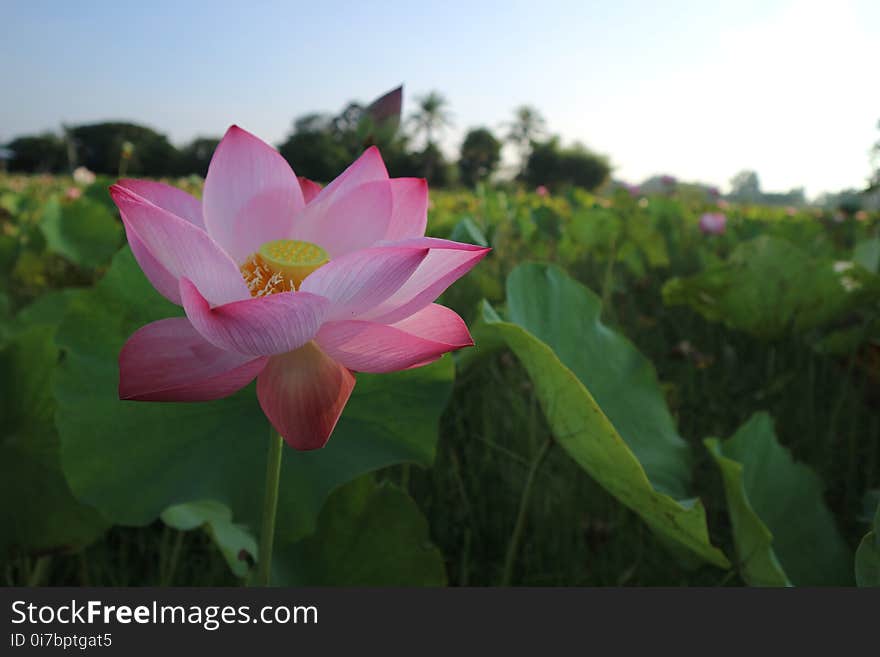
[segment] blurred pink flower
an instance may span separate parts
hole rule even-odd
[[[65,198],[69,200],[75,200],[81,197],[82,193],[81,189],[77,187],[69,187],[65,193]]]
[[[538,196],[544,197],[548,195],[549,191],[547,187],[543,185],[539,185],[541,186],[536,187],[535,192]]]
[[[374,146],[325,188],[299,179],[276,150],[234,125],[219,144],[210,163],[201,201],[176,188],[146,180],[119,180],[110,191],[120,211],[132,251],[155,289],[184,309],[186,316],[160,320],[136,330],[120,352],[120,399],[152,401],[203,401],[229,396],[256,378],[259,403],[271,423],[291,446],[306,451],[326,444],[355,385],[354,372],[390,372],[426,365],[450,351],[474,344],[466,326],[456,312],[431,302],[486,255],[489,249],[425,236],[428,196],[425,180],[409,178],[390,179],[378,150]]]
[[[96,175],[84,166],[79,166],[73,172],[73,178],[75,182],[81,185],[90,185],[94,183],[96,179]]]
[[[859,221],[865,221],[868,219],[868,215],[867,211],[863,210],[858,210],[855,215],[855,219]]]
[[[699,224],[700,230],[705,234],[712,234],[719,235],[725,232],[727,218],[725,214],[721,213],[705,213],[700,217]]]

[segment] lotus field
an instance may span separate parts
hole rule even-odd
[[[5,585],[590,585],[802,586],[880,584],[880,216],[734,204],[673,185],[653,195],[622,188],[596,192],[478,186],[475,192],[430,190],[424,229],[424,183],[364,183],[355,197],[343,193],[380,153],[372,148],[343,176],[324,188],[304,180],[264,195],[260,145],[249,145],[254,189],[242,192],[236,178],[185,178],[160,181],[203,202],[154,183],[0,174],[0,404],[0,559]],[[273,224],[266,207],[286,203],[295,227]],[[239,202],[252,223],[224,218]]]

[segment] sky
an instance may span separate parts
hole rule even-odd
[[[147,124],[181,145],[196,135],[220,135],[233,122],[276,145],[289,133],[294,117],[314,111],[338,112],[349,100],[368,101],[403,82],[405,114],[418,96],[437,89],[448,99],[455,126],[442,136],[444,148],[452,156],[467,129],[484,125],[498,132],[517,106],[530,103],[544,115],[550,131],[610,156],[617,178],[635,182],[662,172],[723,187],[741,169],[757,170],[764,190],[781,191],[803,186],[812,197],[823,191],[863,186],[870,171],[869,148],[880,136],[880,3],[875,0],[737,0],[733,2],[562,1],[332,2],[185,2],[0,0],[0,143],[20,134],[59,129],[60,124],[116,119]]]

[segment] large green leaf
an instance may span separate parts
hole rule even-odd
[[[518,267],[508,278],[508,305],[512,322],[502,321],[486,303],[482,322],[473,331],[481,354],[506,345],[513,351],[528,372],[555,439],[581,467],[611,494],[636,513],[662,537],[685,548],[706,561],[722,567],[730,565],[722,553],[709,542],[703,506],[699,500],[680,500],[688,495],[691,467],[689,449],[676,431],[651,365],[627,339],[600,323],[601,300],[557,267],[529,264]]]
[[[470,216],[465,216],[456,224],[449,236],[450,240],[477,245],[485,247],[489,246],[488,240],[484,233],[476,223]]]
[[[78,497],[98,508],[109,518],[121,524],[141,525],[150,522],[169,506],[200,500],[216,500],[231,509],[236,522],[257,530],[270,428],[256,401],[253,385],[225,400],[201,403],[151,403],[118,401],[117,355],[126,338],[137,328],[154,320],[181,312],[152,289],[126,247],[116,257],[108,273],[93,290],[74,299],[56,338],[67,356],[58,371],[56,421],[62,440],[62,461],[67,478]],[[278,525],[279,537],[292,540],[310,533],[323,502],[333,489],[364,473],[398,462],[431,463],[434,454],[437,422],[450,392],[454,368],[448,357],[426,367],[387,375],[358,375],[357,386],[327,448],[313,452],[284,451]]]
[[[795,585],[843,585],[852,583],[852,555],[839,533],[832,516],[823,500],[822,482],[808,466],[794,462],[789,451],[777,442],[771,417],[765,413],[757,413],[728,440],[707,439],[706,444],[721,470],[741,573],[749,584],[769,586]]]
[[[230,569],[238,577],[245,578],[249,571],[248,559],[242,558],[246,555],[255,560],[258,552],[257,541],[248,529],[234,522],[231,511],[224,505],[212,500],[205,500],[175,505],[163,511],[160,517],[167,526],[183,531],[189,531],[200,528],[206,531],[220,550]]]
[[[711,321],[720,321],[731,327],[765,338],[778,338],[790,330],[802,331],[817,327],[840,316],[860,304],[866,295],[877,296],[877,278],[861,267],[835,269],[833,261],[814,258],[800,248],[784,240],[767,236],[760,236],[737,247],[725,262],[710,267],[691,277],[669,279],[663,287],[664,302],[669,305],[688,305]]]
[[[289,586],[324,586],[333,585],[356,586],[442,586],[446,584],[444,560],[441,554],[430,542],[427,522],[412,499],[402,490],[390,484],[376,485],[371,477],[365,477],[344,486],[331,495],[320,514],[316,534],[280,550],[273,562],[274,582]]]
[[[76,264],[87,267],[96,267],[107,263],[119,247],[122,237],[122,227],[112,212],[103,204],[87,198],[82,198],[69,204],[63,205],[54,197],[46,204],[40,225],[50,250],[60,254]]]
[[[853,260],[867,270],[874,273],[880,273],[880,238],[875,237],[858,242],[855,246],[853,253]]]
[[[642,465],[656,488],[677,498],[686,497],[690,485],[692,458],[690,448],[678,434],[652,365],[627,338],[601,323],[601,300],[585,287],[570,278],[560,268],[538,265],[523,265],[512,271],[507,282],[507,303],[510,320],[528,331],[551,348],[559,359],[584,385]]]
[[[58,351],[52,339],[54,329],[50,326],[35,326],[20,332],[0,350],[0,416],[3,420],[0,430],[0,525],[0,555],[11,549],[34,553],[78,548],[94,540],[107,525],[94,510],[78,502],[73,496],[61,472],[58,439],[53,424],[52,380],[58,359]]]
[[[863,538],[857,550],[855,558],[855,575],[858,586],[863,587],[880,587],[880,505],[878,505],[875,513],[871,530]]]

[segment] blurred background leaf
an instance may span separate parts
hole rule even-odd
[[[856,553],[855,564],[855,578],[859,587],[880,587],[880,504],[878,504],[873,520],[871,529],[864,537],[860,543]]]
[[[106,264],[121,245],[123,232],[121,224],[106,206],[86,198],[81,198],[71,203],[63,205],[55,198],[45,205],[41,226],[49,249],[64,256],[75,264],[86,267],[95,267]]]
[[[276,583],[288,586],[442,586],[447,584],[443,556],[430,542],[428,524],[415,503],[403,490],[390,483],[377,484],[368,476],[347,484],[330,495],[318,518],[316,534],[285,547],[280,545],[273,563]]]
[[[61,551],[72,551],[88,544],[100,536],[107,527],[106,521],[93,509],[77,501],[72,494],[61,471],[59,456],[59,444],[53,421],[54,401],[52,395],[52,383],[59,354],[52,340],[54,329],[50,326],[33,326],[21,332],[0,349],[0,416],[3,420],[0,436],[0,527],[0,554],[44,554]]]
[[[707,446],[721,469],[740,567],[746,581],[753,585],[782,586],[791,583],[802,586],[835,585],[852,585],[851,552],[843,539],[824,501],[822,482],[810,468],[794,461],[790,453],[778,443],[770,416],[765,413],[757,413],[728,440],[707,439]]]

